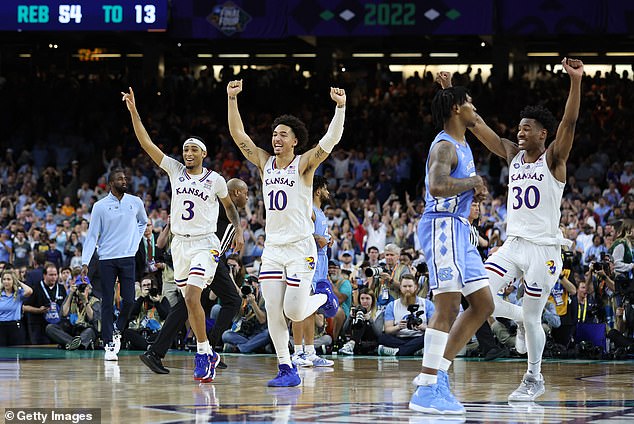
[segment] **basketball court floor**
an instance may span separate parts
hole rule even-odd
[[[543,368],[548,391],[536,403],[509,405],[507,397],[518,385],[525,369],[525,361],[517,359],[490,361],[456,359],[449,377],[456,396],[466,405],[466,417],[449,419],[421,414],[409,410],[407,406],[414,388],[411,382],[420,369],[420,358],[350,357],[334,356],[335,368],[301,369],[302,385],[295,388],[267,388],[266,383],[276,373],[276,358],[272,355],[222,355],[229,368],[218,372],[215,383],[198,384],[192,380],[193,353],[170,352],[164,363],[172,372],[167,375],[155,375],[141,363],[137,356],[140,352],[121,351],[118,363],[103,363],[103,351],[67,351],[50,348],[0,348],[0,404],[4,408],[100,408],[102,423],[363,423],[448,423],[452,422],[495,423],[634,423],[634,361],[586,361],[574,360],[546,361]]]

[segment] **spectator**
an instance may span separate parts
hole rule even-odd
[[[21,323],[23,303],[26,298],[30,297],[33,292],[31,288],[19,280],[17,273],[12,270],[6,270],[0,273],[0,278],[2,286],[0,293],[0,346],[4,346],[21,345],[25,344],[25,333]]]
[[[424,347],[424,335],[427,325],[435,310],[433,303],[427,299],[416,296],[418,289],[418,284],[414,276],[410,274],[406,274],[401,277],[400,286],[400,298],[390,302],[385,310],[384,333],[379,338],[378,354],[388,356],[411,356]]]
[[[11,262],[15,268],[20,268],[24,266],[31,267],[33,264],[33,253],[32,248],[30,244],[26,238],[26,234],[23,229],[19,229],[16,231],[16,235],[13,241],[13,256]]]
[[[13,252],[13,243],[10,238],[12,233],[7,229],[0,231],[0,262],[11,263],[11,259]]]
[[[333,286],[333,291],[339,301],[339,307],[334,318],[333,338],[336,342],[343,328],[346,321],[349,317],[352,303],[352,285],[350,281],[342,272],[338,261],[331,259],[328,263],[328,276]]]
[[[67,293],[63,285],[58,282],[58,274],[57,267],[52,263],[48,262],[44,265],[43,280],[33,287],[34,293],[24,305],[23,310],[28,313],[27,316],[28,328],[31,344],[46,344],[51,342],[46,335],[46,326],[49,324],[58,324],[61,320],[61,311],[62,305]]]
[[[88,280],[82,280],[79,275],[71,282],[69,291],[61,307],[61,315],[62,319],[57,323],[49,323],[46,327],[46,333],[51,340],[59,344],[67,350],[75,350],[79,348],[88,349],[94,349],[94,344],[99,326],[101,307],[100,302],[96,297],[92,295],[92,288]]]
[[[619,234],[608,252],[613,256],[615,264],[615,271],[619,274],[629,277],[634,269],[633,251],[634,237],[634,221],[630,220],[624,220],[620,229]]]
[[[76,256],[77,249],[82,250],[82,244],[79,240],[79,238],[76,232],[72,231],[69,238],[64,247],[65,263],[67,266],[70,264],[72,257]]]
[[[62,252],[57,249],[57,242],[53,239],[48,240],[49,249],[45,253],[45,257],[46,261],[53,263],[59,269],[63,264],[63,257]]]

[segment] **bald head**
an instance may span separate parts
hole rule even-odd
[[[227,185],[228,191],[232,201],[238,209],[245,207],[248,199],[248,186],[242,179],[234,178],[227,181]]]

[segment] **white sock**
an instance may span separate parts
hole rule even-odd
[[[450,361],[446,359],[443,357],[440,364],[439,370],[441,370],[447,373],[450,367],[451,367],[452,361]]]
[[[316,354],[316,350],[314,345],[306,345],[305,348],[305,353],[308,355]]]
[[[294,345],[294,354],[297,355],[298,355],[303,352],[303,345]]]
[[[424,373],[420,373],[413,381],[413,385],[416,386],[427,386],[432,385],[437,383],[437,375],[426,374]]]
[[[212,352],[209,343],[208,339],[207,341],[200,343],[199,341],[197,344],[197,353],[200,354],[211,354]]]

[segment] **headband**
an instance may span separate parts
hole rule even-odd
[[[206,152],[207,151],[206,147],[204,143],[198,139],[194,138],[188,138],[183,144],[183,150],[187,144],[193,144],[199,147],[201,150]]]

